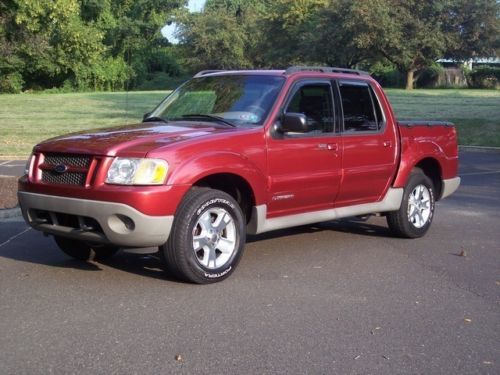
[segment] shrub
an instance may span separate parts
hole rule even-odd
[[[146,79],[133,89],[136,90],[148,91],[151,90],[172,90],[190,78],[190,76],[179,76],[173,77],[166,73],[162,72],[156,72],[147,75]]]
[[[439,86],[440,76],[444,75],[444,68],[438,64],[434,64],[425,68],[419,72],[418,77],[416,83],[417,87],[434,87]]]
[[[496,89],[500,88],[500,67],[483,66],[476,68],[467,73],[467,77],[468,81],[470,87],[475,88],[490,88]]]
[[[0,93],[21,93],[24,82],[22,75],[16,72],[0,76]]]
[[[371,66],[369,70],[372,76],[384,87],[394,87],[392,88],[404,87],[405,81],[403,74],[394,66],[390,64],[375,63],[375,64]]]

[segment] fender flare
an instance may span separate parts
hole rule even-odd
[[[436,161],[440,167],[439,174],[442,180],[442,166],[445,161],[445,154],[441,147],[437,143],[427,140],[424,141],[414,141],[406,147],[402,154],[398,172],[393,183],[393,187],[404,187],[414,167],[420,163],[423,159],[432,159]]]
[[[174,169],[167,182],[168,184],[183,185],[193,185],[198,181],[213,174],[230,174],[235,175],[246,181],[252,190],[255,198],[256,204],[262,204],[266,202],[267,194],[267,179],[263,172],[246,157],[237,153],[226,151],[220,152],[207,152],[194,155],[190,158],[185,160]]]

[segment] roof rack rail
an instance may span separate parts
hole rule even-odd
[[[208,74],[220,72],[222,72],[225,70],[205,70],[198,72],[195,76],[194,74],[194,78],[200,77]]]
[[[293,66],[286,69],[285,74],[291,74],[296,72],[305,71],[312,71],[326,73],[337,73],[361,75],[366,76],[371,76],[368,72],[360,70],[343,68],[337,67],[331,67],[309,66]]]

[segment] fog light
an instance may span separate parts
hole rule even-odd
[[[119,214],[111,215],[108,219],[108,224],[111,229],[115,232],[121,234],[126,234],[132,232],[135,228],[135,224],[133,220],[127,216]]]

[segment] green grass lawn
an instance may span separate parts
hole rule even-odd
[[[0,95],[0,158],[16,156],[27,157],[36,143],[45,139],[66,133],[136,122],[140,121],[144,113],[152,110],[168,92],[153,92],[81,93],[59,94],[34,94]]]
[[[142,114],[151,110],[168,92],[159,92],[101,93],[37,94],[0,95],[0,158],[18,157],[25,158],[30,152],[34,144],[44,139],[66,133],[82,130],[138,122],[142,118]],[[388,89],[388,94],[398,119],[448,120],[454,122],[458,128],[460,145],[500,146],[500,90],[415,90],[411,91]]]
[[[408,91],[396,89],[388,89],[387,93],[399,120],[419,119],[451,121],[457,126],[459,145],[490,146],[500,147],[500,90],[472,90],[466,89],[426,90],[418,90]]]

